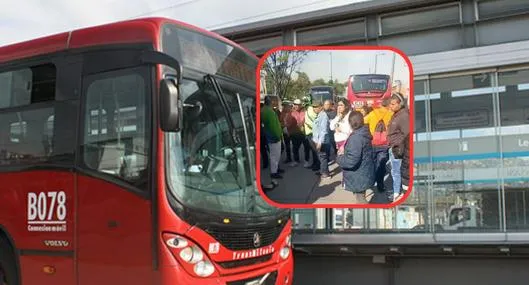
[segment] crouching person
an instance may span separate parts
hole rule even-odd
[[[351,111],[349,118],[349,122],[352,132],[345,144],[338,152],[337,162],[341,167],[343,174],[343,183],[345,190],[353,192],[356,200],[351,203],[358,204],[368,204],[374,193],[372,189],[375,182],[375,169],[373,157],[372,137],[369,130],[368,126],[364,125],[364,119],[362,114],[357,111]]]

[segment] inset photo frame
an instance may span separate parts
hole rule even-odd
[[[262,197],[273,206],[284,208],[390,208],[402,203],[410,195],[413,182],[413,167],[409,166],[413,158],[413,71],[411,61],[403,52],[392,47],[376,46],[281,46],[268,51],[260,60],[256,74],[261,80],[257,80],[258,104],[256,117],[257,143],[256,174]]]

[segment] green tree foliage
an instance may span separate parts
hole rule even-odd
[[[317,79],[313,81],[311,86],[323,86],[327,85],[327,82],[323,79],[319,78],[321,79]]]
[[[297,72],[297,79],[292,82],[292,86],[286,96],[287,101],[288,100],[301,99],[305,96],[307,96],[309,88],[311,87],[311,84],[309,76],[304,72]]]
[[[268,93],[271,94],[277,95],[282,99],[286,97],[293,85],[292,75],[298,70],[299,66],[310,52],[311,51],[301,51],[281,50],[269,55],[262,67],[266,73],[266,79]]]

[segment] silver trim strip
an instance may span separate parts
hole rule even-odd
[[[495,67],[499,66],[516,65],[524,63],[529,63],[529,40],[521,41],[488,46],[463,49],[434,53],[412,56],[410,56],[414,71],[415,76],[431,74],[444,73],[457,71],[478,69]]]
[[[517,233],[455,233],[435,233],[435,240],[433,233],[392,233],[382,234],[376,233],[372,234],[344,233],[327,234],[309,233],[298,233],[293,235],[292,239],[295,246],[312,245],[422,245],[453,244],[469,244],[473,245],[488,244],[527,244],[529,240],[529,232]]]

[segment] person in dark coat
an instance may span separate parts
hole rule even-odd
[[[391,173],[393,184],[393,195],[390,195],[390,200],[396,201],[401,198],[402,182],[401,166],[402,162],[402,144],[403,140],[409,133],[409,111],[406,107],[406,102],[403,96],[399,93],[393,93],[390,100],[390,110],[393,111],[393,115],[388,125],[387,134],[389,145],[389,156],[391,164]]]
[[[340,166],[343,172],[343,183],[345,190],[353,192],[355,196],[354,204],[367,204],[371,198],[375,181],[375,167],[373,158],[372,137],[370,132],[368,126],[364,124],[364,119],[362,113],[355,111],[351,111],[349,118],[349,122],[352,132],[345,144],[338,152],[337,162]]]

